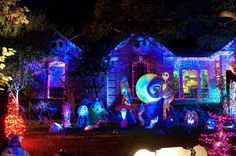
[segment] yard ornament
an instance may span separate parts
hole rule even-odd
[[[88,114],[89,112],[87,106],[83,105],[81,105],[78,109],[77,111],[78,117],[75,127],[77,128],[81,128],[85,127],[89,125],[89,118]]]
[[[193,110],[194,111],[187,111],[185,114],[184,122],[187,127],[196,127],[198,124],[198,117],[197,113]]]
[[[64,101],[62,105],[62,111],[63,119],[62,124],[64,128],[71,128],[70,117],[71,119],[71,104],[68,102]]]
[[[175,147],[161,148],[160,150],[156,150],[155,152],[148,151],[150,150],[142,149],[140,150],[135,153],[134,156],[208,156],[207,152],[203,146],[197,145],[192,148],[188,149],[184,149],[183,147]]]
[[[128,80],[124,75],[123,78],[121,80],[120,85],[121,93],[123,96],[122,100],[122,104],[124,104],[131,105],[132,101],[132,99],[131,92],[129,87]]]
[[[167,119],[168,112],[170,115],[170,109],[171,103],[174,99],[174,92],[170,86],[169,81],[168,83],[169,75],[167,72],[164,72],[161,77],[162,78],[159,77],[155,74],[147,74],[142,76],[138,81],[136,85],[136,93],[140,100],[146,104],[144,107],[141,104],[140,110],[138,114],[138,117],[142,126],[144,126],[144,120],[142,116],[145,111],[146,114],[150,114],[150,109],[148,111],[147,107],[151,105],[156,105],[155,109],[157,110],[155,111],[151,110],[151,111],[156,112],[161,108],[162,113],[158,113],[164,115],[162,116],[163,120]],[[162,118],[156,114],[151,116],[150,125],[145,128],[151,128]],[[158,102],[162,99],[163,99],[163,107],[157,106],[160,105]]]
[[[116,111],[119,112],[120,112],[122,119],[120,123],[120,127],[125,127],[128,125],[127,116],[128,112],[131,118],[131,120],[135,121],[136,123],[136,121],[132,112],[132,105],[131,107],[132,99],[131,92],[129,87],[128,80],[124,75],[121,80],[120,85],[121,94],[123,95],[122,99],[121,104],[116,107]]]
[[[107,120],[108,116],[108,113],[104,107],[102,100],[101,100],[98,98],[96,98],[93,104],[90,106],[89,111],[89,124],[93,124],[91,125],[98,124],[96,123],[100,120]]]

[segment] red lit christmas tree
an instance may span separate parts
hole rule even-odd
[[[225,116],[221,116],[210,114],[211,117],[215,120],[216,124],[216,128],[214,132],[209,134],[202,134],[199,140],[203,142],[206,146],[207,148],[208,154],[224,156],[230,156],[229,152],[233,150],[236,150],[236,146],[230,143],[230,138],[232,138],[236,136],[235,132],[231,132],[225,128],[225,124],[228,123],[232,122],[232,123],[236,121],[236,118]]]
[[[17,103],[16,105],[16,100],[12,92],[10,92],[8,96],[7,115],[6,113],[5,122],[5,128],[4,133],[5,131],[5,136],[8,137],[12,134],[18,134],[22,135],[25,131],[26,127],[25,128],[25,123],[21,115],[20,116],[19,107]]]

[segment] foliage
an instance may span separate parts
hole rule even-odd
[[[7,66],[5,72],[9,74],[13,79],[13,83],[16,82],[19,84],[19,82],[24,89],[29,89],[35,83],[34,78],[35,71],[42,69],[43,72],[44,66],[41,66],[40,62],[43,62],[45,58],[49,56],[49,49],[48,51],[49,44],[49,40],[52,33],[56,30],[56,26],[48,21],[45,14],[39,11],[37,12],[32,12],[28,18],[30,22],[25,28],[25,29],[20,31],[16,36],[9,38],[4,38],[4,44],[13,47],[17,52],[12,58],[6,62]]]
[[[9,93],[7,109],[7,114],[5,118],[5,133],[6,137],[8,137],[12,134],[20,134],[20,135],[24,134],[25,130],[26,130],[25,123],[21,115],[20,116],[19,107],[20,106],[16,105],[16,100],[12,92]]]
[[[0,90],[4,90],[5,85],[9,85],[9,81],[13,80],[12,79],[11,77],[7,76],[3,73],[4,68],[6,67],[5,62],[6,58],[10,56],[14,55],[15,52],[16,51],[11,48],[9,48],[3,47],[2,50],[2,55],[0,57]]]
[[[27,18],[26,13],[29,12],[28,8],[24,6],[25,7],[20,7],[19,4],[20,0],[1,0],[0,3],[0,8],[2,8],[0,11],[0,26],[2,31],[0,31],[0,35],[7,36],[13,36],[17,35],[17,34],[22,27],[24,25],[29,23],[29,21]]]
[[[171,48],[173,42],[177,40],[187,40],[193,42],[193,51],[198,52],[202,52],[204,51],[209,52],[217,50],[235,36],[236,30],[236,23],[234,19],[214,16],[221,11],[216,9],[223,6],[227,10],[235,10],[235,5],[229,5],[236,2],[228,0],[198,1],[192,1],[186,0],[178,1],[170,0],[166,1],[160,0],[155,1],[151,0],[144,1],[140,0],[124,0],[120,1],[112,0],[100,0],[96,3],[94,15],[90,22],[85,26],[81,36],[85,36],[91,40],[96,41],[100,41],[110,37],[110,41],[117,41],[122,40],[132,33],[139,35],[146,34],[150,35],[162,43],[167,45]],[[114,42],[106,43],[111,47],[115,48]]]

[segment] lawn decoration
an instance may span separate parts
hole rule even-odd
[[[124,75],[123,78],[121,80],[120,84],[121,94],[123,95],[122,100],[122,104],[131,105],[132,101],[132,99],[131,92],[129,87],[128,80]]]
[[[225,123],[229,122],[230,121],[235,122],[236,120],[236,118],[228,117],[229,116],[216,115],[209,113],[209,114],[216,122],[216,129],[213,133],[207,134],[202,134],[200,138],[198,139],[206,145],[208,153],[212,155],[229,156],[230,156],[229,152],[233,150],[235,150],[236,152],[236,146],[230,143],[230,138],[234,138],[236,135],[235,131],[233,131],[231,132],[225,129]]]
[[[120,127],[127,127],[128,124],[127,117],[128,112],[132,120],[136,122],[136,121],[132,112],[132,105],[131,107],[132,99],[131,92],[129,86],[127,78],[124,75],[122,79],[121,78],[120,86],[121,94],[123,95],[122,99],[121,104],[116,106],[116,111],[119,112],[120,112],[121,116],[122,119],[120,123]]]
[[[100,120],[105,120],[103,121],[107,120],[108,116],[108,113],[104,107],[102,100],[101,100],[98,98],[96,98],[94,103],[90,106],[89,113],[89,123],[91,124],[95,124]]]
[[[155,152],[148,151],[150,150],[142,149],[140,150],[135,153],[134,156],[208,156],[207,152],[205,148],[199,145],[197,145],[192,148],[188,149],[184,149],[183,147],[175,147],[161,148],[160,150],[156,150]]]
[[[193,110],[194,111],[190,111],[188,110],[185,114],[184,120],[185,126],[190,127],[196,127],[198,124],[198,117],[197,113]]]
[[[1,155],[2,156],[29,156],[28,152],[21,147],[21,142],[23,138],[21,135],[10,135],[8,139],[8,145],[4,150]]]
[[[204,126],[202,127],[206,126],[206,122],[209,118],[209,116],[206,111],[205,111],[197,104],[193,105],[185,106],[183,109],[179,108],[171,107],[172,116],[173,122],[172,121],[172,126],[184,126],[189,127]],[[192,123],[194,122],[195,124]],[[192,112],[193,110],[194,112]],[[195,111],[196,113],[194,113]],[[184,123],[183,121],[184,119]],[[197,114],[197,117],[196,115]]]
[[[170,86],[169,82],[168,84],[169,74],[166,72],[162,74],[162,78],[159,78],[157,75],[153,74],[147,74],[141,77],[138,81],[136,85],[136,93],[140,100],[146,104],[146,106],[142,107],[140,107],[140,110],[138,114],[138,117],[142,126],[144,126],[144,119],[142,116],[145,112],[147,116],[150,116],[149,110],[145,108],[151,104],[158,104],[157,102],[161,100],[162,99],[164,99],[162,108],[163,120],[167,119],[168,112],[170,112],[170,103],[173,101],[174,97],[174,93]],[[158,122],[159,118],[156,114],[155,116],[152,116],[150,121],[150,125],[145,128],[151,128]],[[156,107],[156,109],[160,109],[160,107]]]
[[[80,128],[85,127],[89,125],[89,118],[88,114],[89,112],[87,106],[83,105],[81,105],[78,109],[77,111],[78,117],[75,127],[78,128]]]
[[[43,123],[43,116],[48,116],[50,120],[52,115],[53,116],[57,111],[58,110],[57,107],[53,106],[52,107],[49,103],[42,100],[40,100],[40,101],[34,104],[31,104],[31,107],[34,113],[38,116],[39,122],[38,122],[39,124]]]
[[[106,123],[108,120],[108,113],[104,107],[102,100],[101,100],[98,98],[96,98],[94,103],[90,106],[89,113],[89,126],[88,124],[85,128],[85,130],[90,130],[96,128],[98,128],[99,127],[101,123]]]
[[[206,122],[205,128],[209,130],[212,130],[216,128],[216,122],[213,118],[209,118]]]
[[[143,113],[144,115],[145,109],[143,103],[141,103],[140,108],[138,115],[138,118],[140,122],[141,126],[145,126],[145,121],[143,117]],[[150,119],[149,125],[144,128],[151,129],[152,129],[158,121],[159,117],[159,116],[154,117],[156,118],[151,118],[150,116],[146,114],[148,117],[148,119]]]
[[[8,97],[7,113],[4,122],[5,122],[5,126],[4,133],[5,131],[5,136],[8,137],[13,134],[18,134],[23,135],[26,129],[25,123],[23,118],[20,114],[19,109],[19,105],[16,104],[16,100],[15,97],[12,92],[9,92]]]
[[[44,115],[43,120],[44,124],[45,124],[49,126],[49,133],[64,133],[64,128],[62,124],[55,122],[53,122],[46,117]]]
[[[130,111],[131,111],[131,106],[130,105],[122,104],[123,105],[119,105],[116,109],[117,112],[120,112],[122,119],[120,123],[120,127],[127,127],[128,124],[127,119],[127,112]]]
[[[64,132],[64,130],[63,125],[56,122],[51,122],[53,123],[49,123],[50,128],[49,129],[49,133],[60,133]]]
[[[67,101],[63,100],[62,108],[62,112],[63,118],[62,124],[64,128],[71,128],[70,117],[71,119],[71,104]]]

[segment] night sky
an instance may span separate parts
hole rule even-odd
[[[94,11],[95,5],[98,0],[21,0],[21,4],[26,6],[31,10],[41,10],[46,13],[48,19],[57,25],[61,28],[65,29],[69,28],[73,28],[74,30],[69,37],[73,37],[78,34],[81,33],[85,24],[89,22],[93,16],[94,15]],[[185,54],[193,55],[192,51],[197,48],[195,38],[186,38],[182,39],[174,39],[166,45],[170,50],[174,51],[180,55],[187,55]],[[196,49],[194,53],[199,53]],[[190,29],[193,30],[192,26]],[[218,49],[217,49],[213,51],[220,50]],[[222,47],[224,43],[223,42]],[[229,40],[231,39],[230,37]]]
[[[80,31],[85,23],[93,16],[94,8],[94,6],[97,0],[21,0],[21,4],[26,6],[31,10],[41,10],[45,12],[50,21],[61,26],[73,26],[78,31]]]

